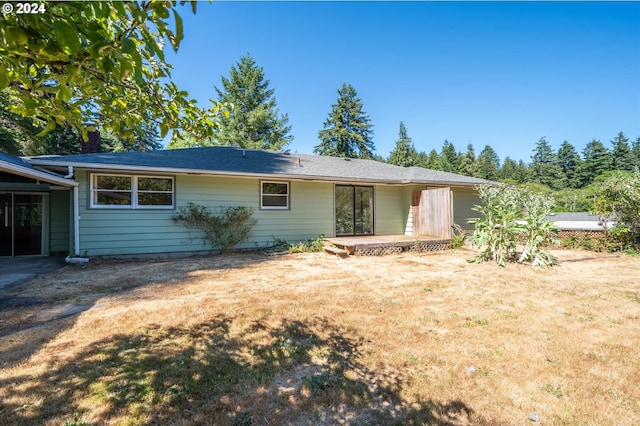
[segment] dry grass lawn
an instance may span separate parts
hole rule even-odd
[[[559,266],[547,270],[511,264],[502,270],[493,264],[468,264],[469,249],[444,252],[341,259],[320,253],[271,257],[255,254],[138,262],[94,261],[84,268],[72,265],[9,290],[16,302],[0,311],[0,424],[93,424],[97,425],[150,424],[313,425],[317,424],[576,425],[639,425],[640,415],[640,257],[558,250]]]

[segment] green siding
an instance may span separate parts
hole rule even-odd
[[[330,236],[333,231],[333,197],[332,184],[326,183],[295,181],[290,182],[290,210],[259,210],[260,180],[255,178],[218,177],[185,175],[175,177],[176,208],[185,206],[190,202],[212,208],[220,206],[244,206],[254,208],[254,218],[258,221],[249,238],[240,248],[251,248],[262,247],[272,243],[274,238],[296,241],[314,238],[321,234]],[[89,208],[88,171],[83,171],[76,174],[80,184],[80,252],[89,256],[205,251],[210,249],[203,242],[198,233],[190,231],[172,220],[175,210]]]
[[[478,198],[476,190],[473,188],[452,187],[454,202],[454,223],[458,225],[465,230],[473,230],[473,225],[467,224],[467,219],[474,217],[478,217],[478,213],[472,210],[473,206],[480,204],[480,199]]]
[[[240,248],[252,248],[268,246],[276,238],[293,242],[317,237],[321,235],[334,236],[334,184],[329,182],[290,181],[290,210],[260,210],[260,179],[255,178],[178,175],[175,179],[176,208],[184,207],[190,202],[212,208],[219,206],[244,206],[254,208],[254,218],[258,220],[248,240]],[[171,219],[176,210],[89,208],[88,170],[78,170],[75,175],[80,184],[80,252],[89,256],[149,254],[204,251],[211,250],[203,242],[198,233],[191,232]],[[395,186],[391,185],[374,185],[374,232],[379,235],[403,235],[408,228],[412,192],[425,189],[424,185]],[[472,188],[453,188],[454,198],[455,222],[468,229],[465,218],[472,217],[471,207],[478,202]],[[56,247],[61,246],[61,238],[56,237]],[[56,199],[56,204],[65,204]]]
[[[70,250],[70,220],[71,216],[70,211],[70,190],[54,190],[50,192],[50,252],[63,252],[68,253]]]
[[[408,216],[411,205],[411,194],[407,195],[406,187],[377,185],[375,186],[374,201],[375,205],[374,228],[375,235],[404,235]]]

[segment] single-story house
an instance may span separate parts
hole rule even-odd
[[[293,242],[323,236],[394,235],[418,235],[412,216],[416,202],[416,193],[437,188],[450,188],[453,222],[467,229],[467,218],[477,215],[470,209],[479,202],[474,187],[487,181],[460,175],[416,167],[405,168],[375,161],[245,149],[233,147],[206,147],[188,149],[116,153],[94,153],[64,156],[18,157],[0,153],[0,256],[45,255],[57,253],[79,256],[130,255],[203,252],[208,250],[199,236],[172,219],[178,209],[192,203],[209,207],[224,206],[244,206],[253,208],[257,222],[249,238],[240,248],[266,247],[276,238]]]

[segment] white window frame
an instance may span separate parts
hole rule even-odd
[[[166,210],[175,208],[175,178],[171,176],[145,175],[139,175],[107,173],[92,173],[90,176],[90,207],[104,209],[141,209]],[[97,203],[95,195],[99,192],[104,190],[94,188],[95,179],[99,176],[118,177],[126,177],[131,179],[131,205],[117,205],[101,204]],[[141,191],[147,193],[162,193],[171,194],[171,205],[139,205],[138,200],[138,178],[167,179],[171,180],[171,191]],[[122,192],[130,193],[123,190]]]
[[[286,181],[260,181],[260,210],[290,210],[290,194],[291,196],[290,182]],[[286,185],[287,190],[286,194],[264,194],[264,184],[277,184]],[[264,206],[264,195],[269,196],[275,196],[284,197],[286,200],[286,206]]]

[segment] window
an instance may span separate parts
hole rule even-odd
[[[261,182],[261,209],[277,209],[284,210],[289,209],[289,182]]]
[[[120,175],[111,175],[93,174],[91,178],[91,207],[122,208],[173,208],[174,202],[174,179],[170,177],[132,176]]]

